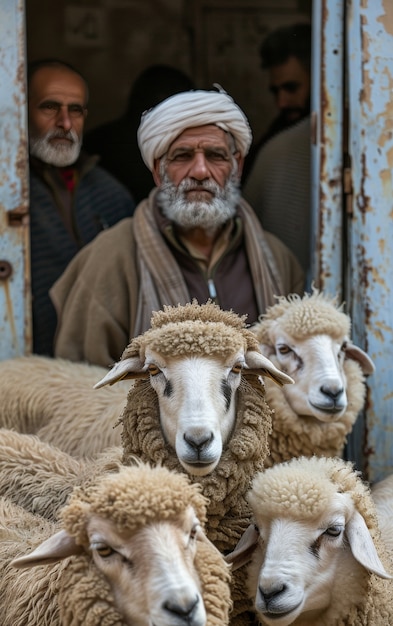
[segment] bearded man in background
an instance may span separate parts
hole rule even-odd
[[[30,183],[29,204],[33,339],[33,353],[52,356],[56,319],[56,313],[49,296],[49,289],[62,273],[74,255],[102,230],[133,214],[135,204],[127,189],[104,170],[97,166],[97,157],[89,157],[81,152],[84,125],[87,114],[88,86],[82,75],[68,63],[55,59],[44,59],[30,63],[28,70],[28,123],[30,166]]]
[[[303,292],[304,280],[303,273],[294,255],[276,238],[263,230],[251,207],[242,199],[239,188],[243,163],[253,137],[246,116],[229,95],[222,91],[194,90],[171,96],[143,115],[138,131],[138,143],[144,161],[152,172],[156,186],[137,207],[134,216],[109,229],[80,251],[51,290],[51,296],[59,315],[55,353],[59,357],[109,366],[118,360],[130,340],[150,328],[151,313],[167,305],[185,304],[195,299],[201,304],[210,298],[222,308],[247,316],[250,325],[275,301],[274,296]]]

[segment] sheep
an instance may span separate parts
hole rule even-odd
[[[205,536],[202,527],[206,519],[206,501],[197,485],[192,485],[186,476],[172,472],[164,468],[140,464],[121,468],[118,473],[102,475],[88,486],[74,488],[67,505],[61,511],[59,524],[54,524],[2,498],[0,502],[0,557],[2,576],[0,603],[3,626],[83,626],[222,626],[228,623],[231,604],[229,589],[230,572],[221,555]],[[30,570],[39,565],[45,565],[36,570]]]
[[[85,363],[76,363],[65,360],[36,355],[29,355],[0,361],[0,396],[2,400],[0,408],[0,426],[14,429],[25,434],[36,434],[42,439],[77,457],[91,457],[108,447],[121,445],[121,428],[114,428],[124,407],[130,386],[129,382],[122,383],[116,388],[105,388],[98,394],[94,389],[94,384],[107,373],[107,369]]]
[[[314,457],[295,457],[289,461],[277,464],[257,474],[248,495],[248,499],[253,512],[253,526],[246,532],[234,553],[226,558],[234,567],[248,559],[254,543],[249,570],[248,589],[255,602],[255,609],[262,625],[269,626],[309,626],[314,623],[320,626],[390,626],[393,622],[393,577],[386,569],[393,571],[393,554],[385,544],[379,530],[374,503],[368,486],[354,469],[352,463],[336,457]]]
[[[122,426],[123,463],[135,455],[155,465],[160,463],[172,470],[187,472],[193,481],[201,483],[203,493],[209,500],[206,531],[209,538],[221,552],[231,551],[249,523],[250,513],[245,497],[253,475],[262,468],[269,452],[267,443],[271,427],[271,412],[265,400],[264,384],[261,377],[270,377],[279,384],[292,383],[292,379],[281,372],[261,353],[256,335],[245,325],[245,319],[230,311],[224,311],[211,302],[201,305],[195,302],[180,306],[164,306],[162,310],[153,313],[150,330],[132,340],[123,353],[121,360],[96,384],[96,388],[129,378],[137,379],[128,395],[127,403],[120,418]],[[244,597],[244,571],[238,571],[232,580],[232,595],[234,602],[231,624],[250,623],[247,614],[251,605]]]
[[[31,355],[10,359],[0,362],[0,427],[11,428],[26,434],[36,434],[42,439],[77,457],[91,457],[111,446],[121,445],[121,432],[118,421],[127,400],[127,395],[134,381],[122,381],[114,387],[103,387],[98,394],[93,387],[98,381],[104,378],[108,370],[102,367],[36,355]],[[233,425],[229,418],[233,419],[233,404],[229,413],[218,406],[217,397],[223,397],[222,386],[225,394],[229,392],[228,386],[220,380],[218,368],[219,363],[214,363],[217,383],[217,394],[213,388],[206,390],[206,409],[217,414],[221,410],[223,426],[228,431]],[[266,358],[264,363],[256,342],[257,355],[250,354],[249,359],[256,356],[259,361],[256,367],[265,367],[264,374],[275,376],[279,382],[292,382],[290,378],[280,373]],[[238,318],[240,341],[244,341],[241,334],[242,320]],[[204,384],[208,386],[213,385],[206,375]],[[159,398],[160,407],[166,400],[166,395]],[[223,375],[228,376],[226,367],[223,363]],[[214,445],[219,445],[219,437],[215,437]],[[232,327],[237,316],[232,314]],[[189,360],[186,352],[182,358]],[[208,399],[214,406],[209,406]],[[204,470],[209,471],[208,464]]]
[[[244,497],[255,472],[261,469],[269,452],[267,442],[271,425],[271,412],[265,401],[262,377],[270,376],[279,384],[292,383],[292,379],[274,366],[260,351],[257,337],[245,326],[245,319],[230,311],[223,311],[211,301],[202,306],[194,302],[184,306],[168,307],[153,314],[151,328],[142,335],[133,339],[119,362],[95,385],[96,389],[123,379],[138,379],[128,393],[126,405],[119,418],[122,425],[123,462],[127,464],[134,455],[154,465],[162,464],[171,469],[188,473],[193,481],[201,484],[205,496],[209,498],[207,534],[220,551],[231,551],[249,522],[250,510]],[[250,601],[244,599],[244,574],[241,570],[232,580],[234,606],[231,624],[248,624],[248,617],[242,618],[251,608]],[[80,427],[70,417],[75,432]],[[83,423],[83,414],[77,418]]]
[[[112,447],[99,454],[93,459],[77,459],[46,442],[34,435],[25,434],[2,428],[0,432],[0,496],[8,499],[29,511],[53,521],[57,520],[59,511],[66,503],[69,495],[75,487],[82,485],[86,486],[88,482],[96,480],[101,474],[118,472],[122,465],[122,447]]]
[[[374,372],[374,364],[368,355],[350,341],[351,320],[336,300],[313,288],[312,294],[305,294],[303,298],[295,294],[287,297],[279,297],[276,304],[268,308],[266,312],[252,328],[258,338],[262,352],[280,369],[290,375],[295,384],[279,388],[266,379],[266,399],[273,412],[273,426],[269,443],[271,453],[264,466],[268,466],[299,456],[342,456],[347,436],[351,431],[359,413],[364,406],[366,391],[365,376]]]

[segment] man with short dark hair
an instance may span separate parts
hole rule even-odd
[[[260,49],[261,67],[269,72],[269,88],[274,98],[278,113],[264,134],[252,147],[246,160],[243,175],[243,182],[246,180],[259,151],[266,142],[283,130],[298,122],[310,114],[311,50],[311,25],[307,23],[299,23],[279,28],[269,33],[262,43]]]
[[[133,214],[134,202],[128,191],[103,169],[97,166],[97,159],[89,157],[81,152],[84,125],[87,114],[88,86],[82,75],[68,63],[55,59],[43,59],[30,64],[28,68],[28,120],[30,167],[30,230],[33,339],[33,352],[53,356],[53,343],[56,326],[56,313],[49,297],[49,289],[62,273],[74,255],[102,230]]]
[[[251,131],[244,113],[225,92],[197,90],[171,96],[143,115],[138,132],[138,142],[144,161],[152,172],[157,187],[138,206],[133,217],[101,234],[77,255],[50,292],[59,318],[56,346],[56,356],[108,366],[118,360],[130,339],[150,328],[151,313],[167,305],[185,304],[195,298],[201,305],[210,298],[223,308],[246,316],[251,325],[275,300],[275,295],[285,295],[291,292],[303,293],[304,275],[296,259],[276,237],[264,232],[251,207],[240,197],[239,182],[243,163],[251,142]]]

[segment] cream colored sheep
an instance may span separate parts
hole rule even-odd
[[[0,427],[11,428],[26,434],[34,434],[71,454],[79,457],[92,456],[110,446],[121,444],[121,429],[115,427],[126,403],[127,393],[132,383],[122,383],[116,388],[106,388],[99,392],[94,390],[95,383],[109,371],[98,366],[35,355],[31,355],[0,361]]]
[[[109,384],[125,378],[140,378],[129,393],[127,404],[122,415],[124,462],[136,455],[144,461],[156,464],[161,463],[174,471],[185,471],[191,475],[193,481],[202,484],[203,494],[209,498],[207,530],[208,536],[222,553],[233,549],[249,522],[250,512],[245,496],[255,473],[262,469],[269,452],[267,443],[271,427],[271,412],[265,400],[264,386],[261,377],[270,377],[280,384],[291,382],[291,378],[282,374],[261,352],[255,334],[246,328],[244,319],[211,303],[200,305],[193,303],[184,306],[168,307],[153,314],[151,328],[142,335],[132,340],[121,359],[98,385]],[[249,624],[250,603],[244,597],[244,571],[238,571],[232,581],[232,595],[234,602],[232,625]]]
[[[229,569],[216,549],[205,537],[202,527],[206,514],[206,502],[197,485],[191,485],[186,476],[173,473],[165,469],[139,465],[120,469],[118,473],[102,476],[87,487],[76,488],[61,513],[61,528],[3,499],[0,504],[0,557],[2,576],[0,591],[1,622],[3,626],[153,626],[222,626],[227,624],[231,602],[229,592]],[[33,570],[38,565],[47,565]]]
[[[7,498],[31,512],[42,516],[50,520],[57,520],[58,511],[66,504],[69,495],[75,487],[88,484],[102,474],[120,471],[122,455],[122,447],[112,447],[101,453],[94,460],[77,459],[33,435],[19,433],[8,429],[0,429],[0,495]]]
[[[266,464],[271,465],[300,455],[341,456],[348,436],[364,404],[366,392],[365,375],[374,372],[374,365],[366,353],[350,341],[351,324],[349,316],[337,304],[336,299],[314,290],[312,294],[307,294],[302,298],[297,295],[278,298],[277,304],[269,308],[253,328],[260,342],[262,351],[279,368],[291,376],[295,384],[279,388],[266,379],[266,400],[274,412],[272,432],[270,438],[270,456]]]
[[[374,503],[368,488],[350,463],[338,458],[312,457],[300,457],[267,469],[255,477],[248,498],[253,511],[253,521],[256,526],[258,538],[249,568],[249,593],[254,598],[256,610],[262,624],[266,626],[344,626],[391,626],[393,622],[393,555],[381,539]],[[228,561],[242,563],[242,554],[252,547],[244,537],[242,543]],[[245,536],[251,537],[255,532],[252,528]]]

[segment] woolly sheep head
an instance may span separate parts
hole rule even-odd
[[[90,554],[97,569],[107,581],[114,597],[117,610],[122,614],[125,623],[136,626],[206,626],[206,615],[200,581],[194,562],[199,542],[212,546],[204,534],[201,524],[206,521],[206,501],[197,484],[191,485],[186,475],[173,473],[162,467],[151,468],[145,464],[124,467],[117,473],[105,475],[89,486],[76,488],[60,515],[64,529],[46,540],[30,554],[14,560],[12,565],[21,568],[53,563],[72,555],[83,553]]]
[[[382,578],[392,578],[385,570],[374,542],[378,534],[375,512],[368,489],[354,470],[352,464],[337,458],[314,457],[310,458],[300,457],[274,466],[256,475],[248,495],[254,526],[250,527],[228,559],[236,567],[242,565],[255,547],[249,567],[248,588],[261,622],[268,626],[287,626],[303,622],[301,617],[307,612],[313,616],[312,623],[319,623],[319,617],[331,605],[338,604],[338,596],[345,593],[351,605],[364,601],[365,586],[359,581],[366,571],[371,572]],[[344,623],[333,618],[322,623]]]
[[[262,377],[270,377],[279,385],[291,383],[292,379],[277,368],[261,353],[255,334],[247,329],[243,318],[230,311],[224,311],[211,302],[201,305],[195,303],[174,307],[166,306],[163,310],[153,314],[151,328],[142,335],[133,339],[124,352],[121,359],[103,379],[96,384],[96,388],[127,378],[147,378],[158,397],[160,422],[164,438],[175,451],[180,462],[188,473],[202,477],[212,472],[219,462],[223,449],[235,427],[237,390],[243,377],[250,377],[264,394]],[[132,393],[129,393],[128,403],[132,402]]]
[[[262,352],[272,360],[274,364],[293,378],[295,385],[283,387],[282,393],[294,412],[299,416],[312,417],[323,422],[337,421],[343,416],[348,406],[348,376],[353,374],[353,379],[358,383],[354,395],[358,400],[360,411],[365,397],[364,375],[372,373],[375,369],[372,361],[366,353],[350,341],[351,322],[349,316],[344,313],[336,300],[314,289],[312,295],[306,294],[302,298],[295,294],[285,297],[279,297],[276,305],[270,307],[253,329],[259,341]]]

